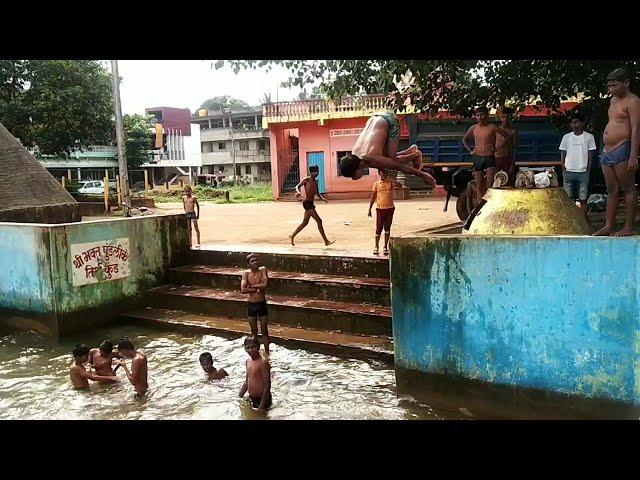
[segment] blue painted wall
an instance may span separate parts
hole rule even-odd
[[[431,237],[393,238],[391,266],[393,323],[396,363],[403,367],[430,373],[442,373],[500,384],[536,388],[593,397],[602,397],[640,404],[640,324],[638,307],[639,291],[639,238],[553,237]]]

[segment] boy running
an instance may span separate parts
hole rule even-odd
[[[188,185],[184,188],[185,196],[183,196],[183,204],[188,222],[188,235],[190,248],[192,243],[192,224],[195,229],[197,237],[197,244],[193,247],[198,248],[200,245],[200,233],[198,225],[198,222],[200,210],[199,204],[196,196],[192,194],[192,187]]]
[[[383,254],[387,256],[389,252],[388,246],[390,235],[390,230],[395,209],[393,198],[393,189],[403,188],[401,184],[395,180],[389,177],[385,169],[379,169],[380,180],[376,181],[373,186],[368,213],[368,217],[372,216],[371,210],[374,202],[377,202],[377,209],[375,237],[375,247],[373,253],[375,255],[379,255],[379,242],[383,227],[385,231],[385,240]]]
[[[255,254],[251,254],[247,256],[249,268],[242,273],[241,288],[241,293],[248,294],[247,303],[247,313],[252,334],[257,337],[258,333],[257,324],[258,320],[260,321],[261,333],[264,339],[265,353],[269,355],[269,341],[267,321],[268,311],[265,293],[268,282],[268,272],[266,266],[259,266],[259,257]]]
[[[253,335],[245,338],[244,343],[244,348],[250,358],[246,362],[246,378],[238,396],[242,398],[248,392],[253,407],[264,411],[270,407],[272,402],[271,391],[270,365],[267,359],[259,355],[259,342],[257,337]]]
[[[79,343],[73,350],[74,363],[70,369],[70,378],[75,389],[85,389],[89,388],[89,380],[101,382],[114,382],[119,381],[118,377],[114,375],[109,375],[105,376],[101,375],[95,375],[86,371],[85,365],[89,358],[89,348]]]
[[[325,234],[323,227],[322,220],[316,211],[314,201],[316,195],[327,204],[328,202],[320,193],[318,189],[318,184],[316,179],[319,173],[319,166],[310,166],[309,171],[310,175],[301,180],[296,186],[296,197],[301,197],[300,187],[305,186],[305,199],[303,202],[304,214],[303,221],[289,237],[292,245],[295,245],[294,239],[297,234],[307,226],[310,218],[313,218],[316,222],[320,233],[326,246],[332,245],[335,241],[330,241]]]

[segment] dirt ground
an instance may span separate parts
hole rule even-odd
[[[300,224],[304,212],[301,202],[271,202],[244,204],[218,204],[202,202],[199,223],[202,244],[227,244],[231,245],[250,244],[268,246],[291,247],[287,236]],[[296,247],[302,250],[314,249],[325,250],[329,249],[370,251],[373,247],[375,223],[375,205],[372,218],[367,217],[368,200],[353,200],[349,201],[331,201],[327,204],[317,202],[317,210],[323,221],[325,231],[330,240],[336,240],[335,244],[329,247],[325,247],[314,220],[310,221],[308,226],[295,238]],[[453,223],[459,221],[455,212],[455,202],[450,202],[448,212],[443,212],[444,198],[421,198],[417,199],[397,201],[392,230],[392,235],[400,235],[424,229]],[[173,203],[156,204],[156,212],[178,213],[183,211],[181,204]]]

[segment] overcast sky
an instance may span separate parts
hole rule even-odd
[[[291,100],[300,93],[300,88],[284,89],[278,85],[289,78],[288,71],[283,68],[275,68],[267,73],[264,69],[250,70],[242,70],[236,75],[228,65],[218,70],[211,67],[215,60],[138,60],[119,60],[118,65],[120,75],[123,79],[121,85],[121,97],[123,114],[143,114],[145,108],[162,106],[181,108],[190,108],[193,113],[203,101],[214,96],[228,95],[244,100],[251,105],[259,105],[261,97],[266,93],[270,93],[273,101]]]

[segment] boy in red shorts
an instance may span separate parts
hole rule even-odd
[[[383,254],[388,256],[388,244],[390,236],[390,230],[395,209],[393,198],[393,189],[402,188],[402,185],[395,180],[389,177],[385,169],[379,169],[380,180],[374,183],[368,213],[368,217],[372,216],[371,210],[374,202],[377,202],[377,213],[375,237],[375,247],[373,252],[374,256],[379,254],[379,241],[383,228],[385,231],[385,240]]]

